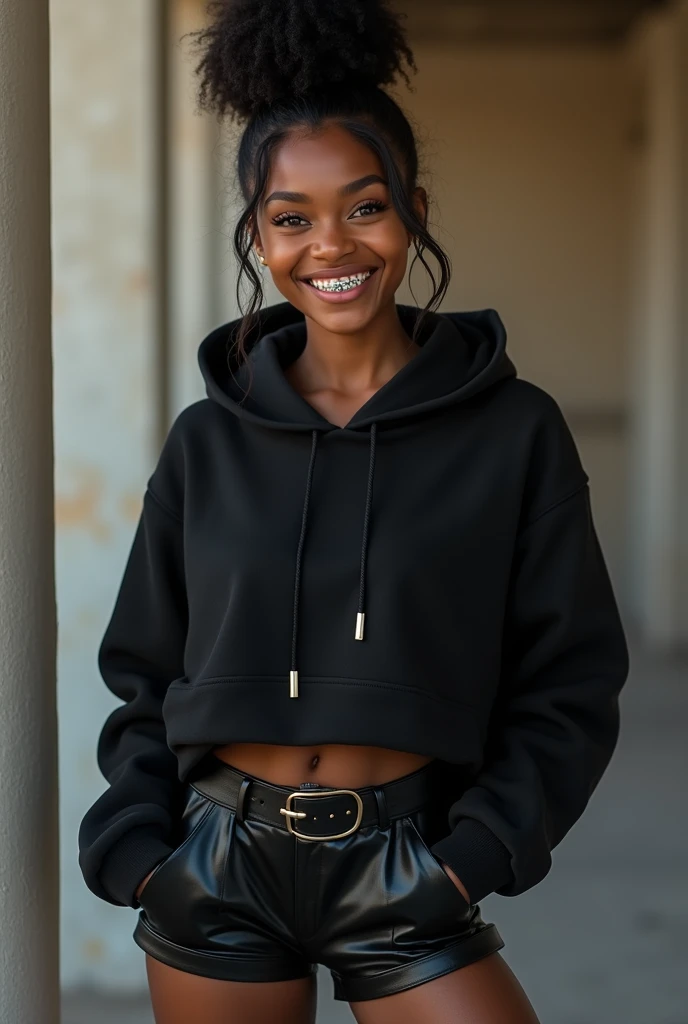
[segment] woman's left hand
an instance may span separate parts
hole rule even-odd
[[[471,903],[469,895],[462,882],[449,866],[446,862],[440,860],[440,865],[445,872],[454,883],[468,904]]]

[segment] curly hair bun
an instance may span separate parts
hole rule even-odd
[[[392,84],[399,74],[408,82],[408,69],[415,71],[413,55],[406,41],[399,16],[391,11],[384,0],[212,0],[206,5],[210,19],[205,28],[194,34],[203,57],[195,69],[200,78],[199,102],[200,108],[246,120],[259,110],[284,99],[301,97],[338,87],[371,88]]]

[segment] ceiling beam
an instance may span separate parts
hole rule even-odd
[[[411,40],[477,43],[485,42],[564,43],[614,42],[623,37],[637,17],[647,8],[659,5],[669,0],[397,0],[395,7],[405,13]]]

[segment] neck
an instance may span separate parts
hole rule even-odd
[[[420,348],[405,331],[398,316],[397,307],[393,304],[383,310],[363,331],[352,334],[337,334],[326,330],[307,317],[307,343],[301,355],[289,368],[292,382],[304,392],[327,390],[343,393],[353,393],[375,390],[380,387],[417,354]]]

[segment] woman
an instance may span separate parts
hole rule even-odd
[[[504,942],[477,905],[490,892],[516,896],[546,876],[554,847],[578,818],[613,753],[618,731],[618,694],[629,669],[624,634],[591,517],[588,479],[561,411],[551,396],[517,376],[496,311],[436,313],[448,283],[449,261],[427,229],[427,196],[418,183],[415,141],[405,115],[382,88],[414,66],[398,22],[382,3],[357,0],[235,0],[211,5],[212,20],[198,35],[201,106],[245,121],[237,168],[245,206],[234,236],[243,276],[253,287],[245,318],[210,332],[198,350],[208,395],[176,417],[152,476],[115,607],[99,652],[99,667],[109,689],[124,702],[107,719],[98,744],[99,764],[110,786],[85,816],[80,832],[80,862],[88,885],[101,899],[141,909],[133,938],[144,949],[157,1024],[314,1021],[317,963],[331,970],[337,999],[348,1001],[359,1023],[467,1020],[479,1024],[533,1024],[535,1013],[500,952]],[[431,299],[423,309],[395,305],[411,245],[426,268],[428,253],[438,262]],[[267,267],[286,302],[263,310],[260,265]]]

